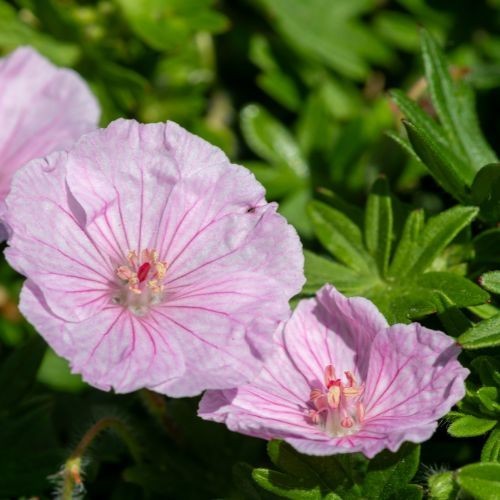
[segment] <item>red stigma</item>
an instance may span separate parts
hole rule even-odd
[[[146,263],[141,264],[137,272],[137,277],[139,281],[141,283],[146,279],[151,268],[151,264],[148,262],[144,262]]]

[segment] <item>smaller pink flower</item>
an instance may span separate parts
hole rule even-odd
[[[96,128],[100,113],[98,104],[85,82],[77,73],[70,69],[56,67],[30,47],[20,47],[0,61],[0,203],[9,192],[12,178],[17,169],[32,159],[45,156],[54,151],[68,148],[83,134]]]
[[[430,330],[416,323],[389,326],[383,316],[370,301],[359,297],[347,299],[330,285],[324,285],[315,298],[301,301],[289,321],[278,335],[275,353],[265,364],[259,376],[251,383],[232,390],[207,391],[200,404],[199,415],[205,419],[225,423],[230,430],[266,439],[281,438],[301,452],[312,455],[326,455],[360,451],[370,458],[385,448],[395,452],[404,441],[421,442],[427,440],[435,430],[438,422],[465,393],[464,380],[469,373],[457,360],[460,349],[453,339],[441,332]]]

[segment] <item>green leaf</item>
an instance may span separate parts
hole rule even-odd
[[[417,128],[412,122],[406,120],[403,122],[411,144],[418,156],[439,184],[448,192],[461,202],[466,202],[468,181],[473,182],[464,173],[464,169],[459,159],[449,150],[445,147],[441,145],[430,135],[424,133],[422,129]]]
[[[258,0],[273,19],[273,26],[280,32],[290,45],[306,58],[322,63],[350,78],[357,80],[361,80],[368,76],[369,70],[368,62],[389,63],[392,54],[381,40],[362,24],[353,19],[358,13],[368,9],[372,5],[372,1],[360,0],[337,0],[333,2],[322,0],[309,0],[305,3],[301,0]]]
[[[497,421],[489,419],[477,417],[472,415],[466,415],[459,418],[452,423],[448,429],[448,432],[451,436],[459,438],[480,436],[491,430],[496,425]]]
[[[372,256],[373,256],[382,276],[386,276],[391,251],[393,226],[393,219],[392,204],[389,192],[387,181],[380,177],[374,184],[368,198],[365,214],[364,232],[366,247]]]
[[[411,212],[406,220],[401,237],[397,245],[395,253],[389,269],[389,276],[396,277],[400,277],[406,274],[409,264],[417,260],[420,249],[418,245],[420,236],[424,226],[424,212],[420,208]]]
[[[308,212],[316,235],[325,248],[340,261],[356,271],[372,272],[370,266],[373,262],[371,257],[364,248],[360,228],[341,212],[319,201],[312,201],[308,207]]]
[[[286,128],[269,114],[265,109],[256,104],[252,104],[245,107],[241,112],[241,126],[244,137],[249,146],[257,154],[272,164],[279,165],[287,165],[299,178],[306,179],[309,175],[309,168],[302,155],[297,144],[292,136]]]
[[[257,161],[255,162],[244,162],[245,167],[252,171],[256,177],[258,181],[262,183],[266,189],[266,196],[270,199],[275,199],[280,198],[292,192],[302,189],[304,184],[303,180],[298,178],[293,170],[286,165],[282,164],[278,165],[271,165]]]
[[[473,95],[465,83],[454,83],[449,72],[447,62],[443,53],[428,31],[422,30],[422,53],[426,75],[433,103],[450,142],[453,143],[459,156],[467,159],[469,167],[463,171],[467,180],[471,181],[476,171],[483,165],[496,161],[496,157],[486,142],[479,128],[477,117],[475,113]]]
[[[424,493],[424,489],[419,485],[411,484],[407,485],[396,492],[396,494],[391,496],[391,500],[398,500],[402,498],[406,500],[422,500]]]
[[[471,189],[471,197],[473,202],[481,207],[481,215],[487,222],[494,223],[500,221],[500,163],[496,163],[483,166],[474,179]]]
[[[432,137],[441,145],[446,147],[448,145],[445,137],[443,137],[443,131],[441,126],[436,122],[413,100],[408,97],[405,93],[398,89],[394,89],[389,93],[392,99],[406,119],[411,123],[426,136]]]
[[[398,498],[407,498],[406,495],[402,497],[402,492],[407,486],[416,473],[420,462],[420,446],[410,443],[404,443],[396,453],[385,451],[379,454],[369,462],[366,476],[363,485],[363,491],[364,495],[367,499],[386,500]]]
[[[489,300],[489,294],[469,280],[457,274],[446,272],[428,272],[417,277],[415,283],[419,286],[430,289],[440,291],[449,299],[451,303],[459,307],[463,307],[472,306],[484,303]]]
[[[364,210],[356,205],[346,201],[335,192],[330,190],[323,187],[317,189],[318,193],[324,198],[328,205],[338,210],[348,217],[350,220],[360,227],[364,224]]]
[[[361,275],[347,267],[315,254],[305,249],[304,253],[305,261],[304,270],[307,280],[306,284],[303,289],[303,293],[308,293],[313,294],[326,283],[332,284],[344,293],[351,295],[359,294],[373,283],[373,277]]]
[[[254,468],[250,464],[238,462],[232,468],[233,481],[237,486],[238,492],[241,492],[244,496],[244,500],[273,500],[279,498],[278,496],[263,491],[257,486],[256,481],[253,477]]]
[[[143,0],[139,2],[132,0],[116,0],[134,33],[150,46],[158,50],[166,50],[181,47],[196,31],[205,31],[211,33],[218,33],[224,31],[227,27],[227,20],[222,14],[211,9],[212,0]]]
[[[373,301],[381,311],[390,324],[399,323],[408,323],[413,319],[417,319],[433,313],[437,312],[438,308],[434,294],[430,293],[426,290],[413,286],[399,286],[379,286],[365,294],[367,298]]]
[[[477,463],[464,466],[457,471],[457,481],[461,488],[478,500],[497,500],[500,496],[500,464],[494,463]]]
[[[31,388],[34,382],[46,348],[46,344],[40,336],[34,335],[22,346],[13,351],[10,355],[0,366],[0,410],[6,410],[20,401]]]
[[[459,337],[458,341],[464,349],[476,349],[496,346],[500,345],[500,313],[490,318],[482,321],[478,323]]]
[[[299,478],[295,478],[283,473],[266,469],[254,469],[252,476],[256,483],[264,489],[281,497],[296,500],[321,500],[324,498],[318,485],[312,484]],[[334,497],[328,497],[334,500],[341,498],[335,495]]]
[[[319,498],[329,498],[336,499],[338,494],[344,500],[353,500],[359,497],[359,487],[356,483],[357,479],[356,472],[360,465],[365,463],[365,459],[357,455],[335,455],[327,457],[318,457],[300,454],[292,447],[283,441],[273,440],[268,445],[268,452],[272,461],[284,474],[273,471],[269,471],[260,475],[260,480],[272,479],[281,485],[285,485],[293,489],[310,490],[312,495],[318,494],[323,495]],[[277,490],[268,490],[277,493]]]
[[[497,426],[490,434],[481,452],[481,462],[500,462],[500,427]]]
[[[453,472],[440,472],[442,473],[433,474],[428,478],[429,494],[431,500],[456,500],[458,492],[458,487],[454,479]]]
[[[496,294],[500,294],[500,271],[492,271],[484,274],[480,277],[479,281],[480,285],[491,292]]]
[[[297,230],[302,237],[306,239],[309,239],[313,237],[313,231],[311,221],[307,214],[307,208],[311,199],[311,194],[309,188],[302,188],[289,194],[281,200],[279,207],[279,211]]]
[[[444,249],[458,234],[463,229],[468,226],[478,213],[478,209],[474,207],[468,207],[456,206],[430,218],[422,232],[418,241],[418,257],[414,263],[408,262],[408,269],[407,274],[415,274],[423,272],[429,267]]]

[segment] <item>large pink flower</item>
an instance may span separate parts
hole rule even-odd
[[[28,47],[21,47],[0,61],[0,202],[4,199],[10,188],[12,177],[17,169],[34,158],[45,156],[53,151],[66,148],[73,144],[82,134],[95,128],[100,114],[98,104],[85,83],[79,75],[70,69],[57,68],[34,50]]]
[[[21,296],[20,309],[57,352],[70,360],[73,371],[82,374],[85,380],[99,388],[127,392],[144,386],[174,396],[194,395],[207,388],[230,388],[254,378],[273,345],[273,335],[279,322],[289,317],[288,299],[299,291],[304,281],[301,246],[297,234],[276,211],[276,205],[266,203],[263,188],[248,170],[230,163],[221,151],[173,123],[141,125],[134,121],[117,120],[106,129],[87,134],[68,152],[60,152],[29,163],[16,174],[7,202],[13,234],[5,254],[12,266],[28,277]]]
[[[390,326],[372,303],[362,298],[347,299],[327,284],[318,293],[316,299],[302,300],[278,338],[276,350],[258,377],[251,383],[232,390],[208,391],[201,401],[199,414],[202,418],[225,423],[231,430],[267,439],[282,438],[301,452],[313,455],[324,455],[360,451],[370,458],[386,447],[395,452],[403,441],[421,442],[429,438],[435,430],[438,419],[447,413],[454,404],[464,396],[464,380],[468,373],[456,359],[460,350],[453,339],[440,332],[427,329],[418,324]]]

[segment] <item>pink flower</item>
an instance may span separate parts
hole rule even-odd
[[[53,151],[70,147],[82,134],[96,128],[100,113],[98,104],[85,83],[77,73],[69,69],[61,69],[54,66],[30,47],[21,47],[0,61],[0,201],[3,201],[9,191],[12,178],[16,170],[32,159],[44,156]]]
[[[73,370],[94,386],[126,393],[144,386],[176,397],[199,394],[205,388],[232,388],[254,377],[273,346],[273,335],[279,323],[290,315],[288,300],[299,291],[304,281],[302,248],[296,232],[276,211],[276,205],[265,202],[264,190],[247,169],[231,164],[222,152],[174,123],[141,125],[134,121],[117,120],[107,128],[87,134],[68,152],[55,153],[44,159],[34,160],[16,174],[7,202],[13,234],[5,254],[13,267],[28,277],[21,296],[20,309],[56,351],[70,361]]]
[[[267,439],[278,438],[285,440],[301,452],[313,455],[325,455],[360,451],[370,458],[385,448],[396,451],[403,441],[421,442],[429,438],[435,430],[438,421],[465,393],[464,380],[468,373],[456,359],[460,350],[453,339],[440,332],[427,329],[418,324],[390,326],[372,303],[364,298],[346,298],[327,284],[318,293],[316,299],[302,300],[277,340],[277,346],[273,356],[267,360],[263,370],[253,382],[236,389],[206,392],[200,404],[199,415],[205,419],[225,423],[231,430]]]

